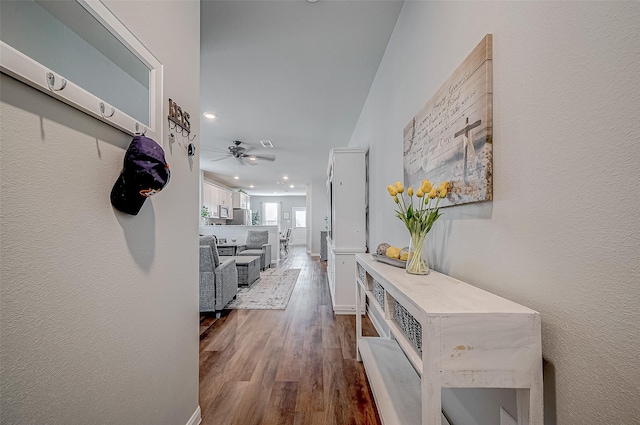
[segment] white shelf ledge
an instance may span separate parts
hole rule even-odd
[[[380,416],[383,424],[400,424],[404,425],[421,424],[421,396],[420,379],[396,342],[390,339],[375,337],[364,337],[358,339],[358,345]]]

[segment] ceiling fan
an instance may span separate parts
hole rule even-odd
[[[238,159],[238,161],[244,165],[248,164],[251,165],[257,165],[259,160],[271,161],[275,161],[276,158],[275,155],[255,154],[248,153],[254,148],[241,146],[242,142],[237,140],[233,142],[233,145],[228,147],[228,153],[221,157],[212,159],[211,161],[218,161],[232,157]],[[206,148],[201,150],[207,150]]]

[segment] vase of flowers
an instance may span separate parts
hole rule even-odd
[[[404,196],[405,189],[401,182],[396,182],[394,186],[390,184],[387,188],[394,201],[398,206],[396,216],[403,221],[409,232],[410,238],[408,255],[406,266],[406,273],[426,275],[430,271],[426,254],[425,243],[426,237],[436,220],[442,215],[438,208],[440,200],[447,195],[449,188],[449,182],[445,181],[436,187],[429,180],[425,179],[418,190],[414,191],[411,186],[407,190],[408,200]]]

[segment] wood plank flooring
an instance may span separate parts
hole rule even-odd
[[[377,425],[380,421],[362,364],[355,360],[355,316],[333,315],[326,274],[326,264],[308,256],[304,247],[291,246],[289,252],[280,261],[278,268],[301,268],[301,273],[286,310],[225,310],[220,320],[210,316],[201,316],[200,357],[200,405],[202,412],[202,425]],[[367,318],[363,318],[363,334],[374,336],[376,331]]]

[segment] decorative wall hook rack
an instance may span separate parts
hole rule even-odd
[[[183,128],[172,120],[169,120],[169,129],[172,130],[176,130],[176,133],[182,135],[182,137],[186,138],[190,142],[196,139],[196,135],[194,134],[190,136],[190,131]],[[175,135],[176,134],[172,133],[171,134],[175,136]]]
[[[181,107],[175,102],[171,99],[169,99],[169,112],[168,117],[170,130],[176,130],[184,137],[190,142],[195,139],[196,135],[190,136],[191,131],[190,126],[190,115],[187,111],[183,111]]]

